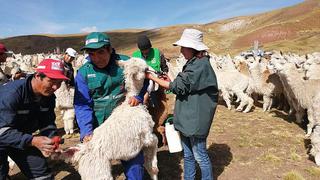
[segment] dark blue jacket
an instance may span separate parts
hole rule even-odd
[[[48,97],[35,98],[31,85],[31,81],[34,76],[30,76],[25,79],[14,81],[0,86],[0,148],[11,147],[20,149],[24,149],[25,146],[31,142],[32,138],[32,133],[39,131],[41,135],[51,137],[56,133],[55,116],[54,108],[55,106],[55,94]]]

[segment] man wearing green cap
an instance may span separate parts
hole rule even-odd
[[[116,61],[129,59],[128,56],[116,54],[115,50],[111,47],[110,38],[106,34],[99,32],[92,32],[86,37],[85,46],[80,50],[84,50],[88,53],[87,62],[79,69],[75,79],[75,98],[74,102],[76,117],[80,130],[80,139],[83,143],[90,141],[93,133],[93,130],[104,122],[110,115],[113,109],[124,100],[124,83],[123,70],[116,63]],[[141,151],[136,157],[128,161],[122,161],[127,179],[131,180],[133,179],[142,180],[144,171],[143,167],[144,159],[143,154]],[[138,96],[132,97],[129,103],[131,106],[135,106],[142,102],[145,90],[143,90]]]

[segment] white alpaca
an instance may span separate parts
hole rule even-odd
[[[282,84],[278,75],[276,74],[271,74],[270,71],[266,70],[265,69],[262,73],[261,70],[261,64],[256,60],[251,58],[251,62],[249,59],[248,64],[250,72],[251,83],[249,83],[249,86],[246,93],[251,94],[254,92],[263,95],[263,111],[270,111],[272,104],[273,100],[272,98],[282,93],[283,89]]]
[[[269,63],[268,68],[271,69],[275,70],[277,74],[278,74],[283,85],[283,89],[284,95],[286,98],[290,106],[290,109],[289,114],[294,114],[295,112],[296,121],[298,124],[302,123],[304,114],[305,114],[304,110],[298,102],[298,101],[294,94],[292,89],[288,83],[285,74],[280,72],[283,68],[283,67],[287,62],[283,57],[282,55],[278,54],[274,54],[273,56],[272,54],[271,60]],[[301,72],[300,74],[294,73],[296,76],[295,78],[301,80],[303,79],[303,75]]]
[[[318,54],[312,53],[315,55],[309,55],[307,60],[306,61],[303,66],[304,71],[305,69],[305,74],[307,79],[320,79],[320,55]]]
[[[154,123],[151,116],[148,112],[146,106],[141,104],[133,107],[128,104],[129,98],[138,94],[142,87],[145,77],[145,70],[147,69],[147,65],[144,60],[137,58],[132,58],[127,61],[119,61],[118,64],[122,67],[124,67],[125,85],[127,92],[125,101],[113,110],[112,114],[98,127],[94,130],[92,139],[88,142],[80,146],[79,151],[77,151],[72,159],[73,162],[79,165],[78,170],[82,179],[87,180],[97,179],[98,180],[109,180],[113,179],[111,172],[111,160],[129,160],[133,158],[143,149],[145,160],[145,166],[152,179],[157,179],[158,168],[157,165],[157,146],[158,140],[153,131]]]
[[[230,62],[229,65],[223,63],[219,65],[223,66],[227,66],[222,70],[218,69],[216,61],[219,59],[215,56],[211,56],[210,59],[210,63],[216,74],[219,87],[219,89],[221,92],[222,96],[226,103],[229,110],[230,109],[231,111],[231,106],[230,95],[231,95],[235,94],[240,100],[240,105],[235,109],[238,111],[242,111],[244,107],[244,106],[248,105],[247,106],[243,112],[246,113],[250,111],[253,105],[253,99],[246,94],[244,93],[247,88],[249,84],[249,80],[248,76],[245,75],[236,70],[234,66]]]
[[[2,70],[0,66],[0,85],[1,85],[7,82],[8,80],[8,79],[5,74]]]
[[[66,134],[73,134],[74,132],[74,126],[75,112],[73,107],[74,91],[75,91],[73,87],[67,87],[66,83],[64,82],[62,82],[60,88],[55,92],[56,98],[56,107],[60,109],[61,111],[62,118],[64,123],[64,129]]]
[[[315,124],[315,122],[313,119],[313,110],[312,106],[313,100],[319,91],[320,87],[320,80],[316,79],[313,79],[305,81],[305,80],[297,78],[298,76],[299,78],[299,74],[295,69],[295,65],[291,63],[287,63],[282,67],[278,67],[277,69],[283,74],[286,79],[286,80],[299,104],[303,109],[307,109],[308,118],[309,122],[307,126],[307,132],[306,137],[310,136],[313,128]]]
[[[313,116],[314,124],[312,133],[310,137],[311,143],[311,148],[310,153],[314,158],[317,165],[320,166],[320,108],[320,93],[318,93],[316,97],[313,100],[312,106],[313,110]]]

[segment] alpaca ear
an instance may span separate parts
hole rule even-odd
[[[122,60],[118,60],[117,62],[116,60],[116,64],[121,67],[124,68],[124,67],[126,63],[126,62]]]

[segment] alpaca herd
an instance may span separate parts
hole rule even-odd
[[[254,102],[261,97],[263,102],[262,109],[265,112],[269,112],[276,101],[279,108],[286,109],[289,115],[294,115],[297,123],[308,122],[306,133],[306,138],[310,138],[311,142],[311,147],[310,154],[314,157],[316,164],[320,166],[320,53],[315,53],[302,56],[290,53],[286,54],[276,51],[264,56],[256,56],[252,54],[240,55],[233,58],[230,56],[219,56],[214,54],[210,54],[210,63],[216,74],[221,97],[224,101],[228,109],[232,109],[233,104],[237,104],[236,111],[247,113],[254,111]],[[100,126],[94,130],[93,137],[89,142],[70,149],[76,149],[75,155],[71,156],[64,151],[58,156],[65,157],[78,166],[79,173],[83,179],[112,179],[111,168],[111,160],[128,160],[135,156],[143,149],[145,156],[145,167],[153,179],[157,179],[158,168],[157,165],[157,148],[158,140],[153,132],[154,122],[148,111],[144,105],[139,105],[135,107],[130,107],[126,101],[120,105],[115,109],[110,117]],[[144,78],[144,73],[147,68],[146,62],[136,58],[132,58],[127,61],[119,61],[119,65],[124,67],[124,72],[126,83],[127,97],[137,94],[142,86]],[[67,87],[64,82],[56,93],[57,99],[57,107],[61,110],[66,134],[72,134],[74,131],[74,115],[73,102],[74,89]],[[168,62],[169,71],[168,75],[172,80],[180,72],[186,61],[181,55],[174,63]],[[26,61],[22,61],[18,63],[11,63],[8,68],[23,64],[30,67],[34,66]],[[2,77],[0,71],[0,82]]]
[[[263,56],[256,56],[253,54],[243,54],[233,58],[229,55],[225,56],[218,56],[214,54],[210,54],[210,59],[211,65],[215,72],[217,77],[220,93],[228,109],[232,109],[233,100],[236,99],[235,103],[239,103],[235,110],[247,113],[253,110],[253,102],[258,100],[256,96],[262,97],[263,103],[263,111],[268,113],[275,101],[279,103],[278,107],[282,109],[288,109],[288,115],[294,114],[299,125],[304,121],[308,122],[305,138],[310,138],[312,147],[310,154],[314,156],[317,164],[320,165],[320,127],[318,127],[320,122],[320,115],[318,116],[320,109],[320,53],[317,52],[303,56],[289,53],[285,54],[275,51]],[[178,67],[172,71],[177,71],[183,67],[183,58],[179,57],[176,63]],[[284,107],[286,105],[289,107]]]

